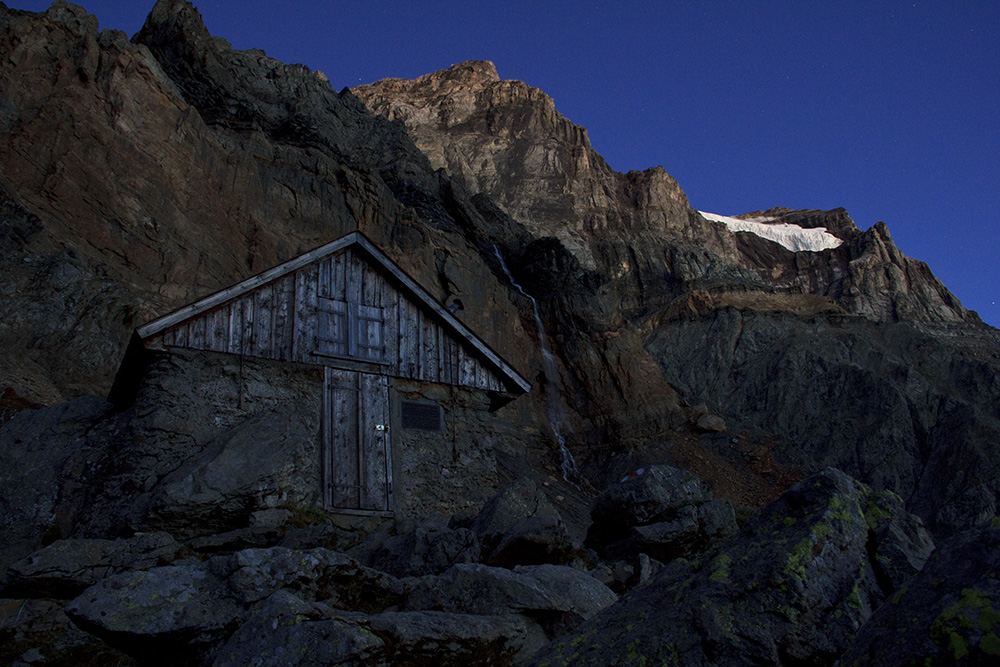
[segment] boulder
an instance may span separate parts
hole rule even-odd
[[[244,622],[221,647],[211,652],[211,664],[215,667],[227,667],[239,665],[303,665],[336,664],[451,665],[482,664],[509,665],[523,648],[526,635],[526,620],[518,615],[489,616],[433,611],[387,612],[368,616],[364,614],[335,609],[321,602],[314,602],[283,588],[253,606]]]
[[[624,560],[610,561],[600,561],[588,573],[596,579],[607,586],[615,593],[621,595],[629,590],[638,578],[636,565],[640,565],[639,560],[645,554],[639,554],[635,563],[631,564]]]
[[[621,550],[626,553],[644,553],[663,561],[689,554],[694,551],[694,546],[699,540],[698,508],[694,506],[686,506],[679,509],[675,518],[671,520],[633,527],[628,539],[616,544],[617,549],[606,548],[605,553]]]
[[[514,567],[518,565],[548,564],[568,564],[580,555],[582,547],[570,534],[566,526],[556,514],[537,514],[517,520],[504,534],[497,545],[487,557],[485,562],[490,565],[502,567]]]
[[[739,532],[696,561],[674,560],[642,586],[532,656],[531,665],[624,665],[642,661],[688,665],[833,664],[874,609],[895,593],[892,578],[880,575],[888,569],[913,576],[932,545],[920,522],[907,516],[898,497],[873,491],[835,469],[825,469],[796,485],[755,516]],[[885,530],[885,524],[895,524],[895,529]]]
[[[615,600],[616,596],[590,576],[568,567],[553,565],[520,566],[512,570],[478,564],[458,564],[439,575],[402,579],[407,590],[405,610],[449,609],[465,613],[492,615],[525,611],[553,611],[571,613],[581,617],[587,617]]]
[[[935,550],[935,544],[920,518],[914,514],[898,511],[906,505],[899,496],[889,490],[869,495],[869,503],[864,509],[871,533],[872,542],[878,545],[872,563],[876,575],[893,590],[898,590],[912,578],[914,574],[924,568],[929,555]],[[884,516],[892,517],[891,521],[879,520]]]
[[[164,664],[174,661],[183,663],[195,660],[214,644],[235,630],[245,615],[245,605],[230,593],[225,579],[215,576],[204,564],[168,566],[121,574],[105,579],[88,589],[65,608],[67,615],[82,628],[134,656],[143,663]]]
[[[697,429],[703,432],[717,432],[724,433],[727,429],[726,424],[723,418],[717,415],[709,413],[700,416],[697,420],[696,425]]]
[[[698,507],[698,516],[701,532],[711,539],[720,539],[735,533],[738,529],[735,517],[735,510],[731,502],[725,499],[713,499]]]
[[[216,557],[206,562],[206,567],[218,577],[225,578],[233,596],[244,604],[254,603],[283,588],[293,590],[312,600],[323,601],[335,607],[365,612],[380,611],[398,602],[403,591],[401,584],[394,578],[382,572],[363,566],[345,554],[319,548],[303,551],[276,547],[268,549],[247,549],[226,557]]]
[[[566,566],[551,565],[519,566],[511,570],[478,564],[459,564],[438,576],[404,579],[407,594],[404,611],[442,610],[487,616],[522,614],[529,622],[527,643],[535,649],[546,641],[563,634],[616,600],[617,596],[606,586],[590,576]]]
[[[298,413],[285,409],[273,409],[251,415],[191,452],[192,456],[157,484],[149,509],[149,524],[185,536],[203,535],[248,525],[260,510],[271,509],[269,503],[280,502],[281,492],[290,488],[310,489],[313,485],[297,482],[304,476],[302,459],[312,453],[305,445],[314,439],[313,425],[300,418]],[[264,523],[256,532],[261,534],[278,533],[277,528]],[[193,409],[186,419],[195,420],[197,412]]]
[[[450,664],[460,661],[506,665],[573,627],[617,599],[607,587],[585,574],[564,566],[544,565],[506,569],[474,564],[456,564],[441,574],[399,580],[359,564],[347,555],[322,549],[298,551],[278,547],[267,549],[248,549],[202,562],[191,559],[172,565],[110,576],[86,590],[66,607],[66,612],[80,627],[145,663],[210,662],[217,664],[324,664],[344,661],[349,663]]]
[[[652,465],[645,468],[641,474],[627,477],[622,481],[603,490],[594,503],[591,514],[594,524],[588,537],[588,541],[597,535],[622,535],[632,526],[648,524],[673,518],[681,507],[704,503],[711,499],[711,494],[706,485],[693,473],[666,465]]]
[[[993,665],[1000,659],[1000,519],[956,536],[935,550],[922,570],[884,603],[860,630],[851,646],[842,656],[840,664],[849,667],[860,665],[882,667],[909,664],[955,665]]]
[[[471,528],[479,537],[483,545],[483,561],[491,565],[507,567],[548,563],[557,564],[569,563],[579,555],[582,545],[571,535],[558,510],[549,500],[542,489],[530,478],[522,477],[503,488],[487,502],[472,522]]]
[[[605,489],[595,501],[591,513],[593,522],[588,532],[587,543],[609,559],[634,560],[641,552],[662,561],[684,556],[691,556],[737,530],[734,509],[728,500],[713,500],[708,487],[690,472],[664,465],[651,465]]]
[[[681,557],[689,557],[708,548],[712,544],[737,531],[734,507],[728,500],[715,499],[698,506],[690,505],[681,507],[673,520],[633,527],[626,539],[605,548],[605,552],[625,557],[645,554],[662,562]]]
[[[386,644],[367,625],[363,617],[344,617],[322,603],[309,602],[289,591],[279,590],[270,595],[252,610],[245,621],[219,649],[213,652],[212,667],[233,667],[275,665],[302,666],[346,664],[369,664],[382,654]]]
[[[89,588],[66,607],[66,613],[81,627],[144,662],[203,660],[214,648],[260,608],[261,603],[282,590],[308,603],[323,603],[315,609],[338,608],[376,613],[400,602],[403,589],[399,582],[385,574],[362,566],[346,555],[323,549],[299,551],[276,547],[269,549],[247,549],[229,556],[218,556],[203,562],[195,561],[112,576]],[[286,607],[290,597],[277,600]],[[308,643],[311,634],[300,640]]]
[[[175,559],[181,547],[168,533],[158,532],[139,534],[133,537],[115,540],[83,539],[59,540],[17,562],[8,570],[4,584],[4,594],[38,598],[73,598],[103,578],[123,572],[146,569],[160,565],[166,565]]]
[[[16,665],[22,663],[74,665],[128,665],[131,661],[127,655],[109,646],[96,637],[80,629],[63,613],[64,601],[36,599],[0,599],[0,665]]]
[[[646,581],[664,568],[664,563],[652,558],[648,554],[640,552],[630,562],[625,560],[607,561],[601,561],[587,573],[606,585],[619,595],[623,595],[632,588]]]
[[[505,535],[522,519],[537,516],[552,516],[560,519],[559,512],[535,482],[529,478],[522,477],[507,485],[485,504],[470,526],[483,544],[484,552],[488,554],[498,545]]]
[[[634,569],[633,585],[644,583],[657,573],[663,569],[664,565],[663,563],[651,558],[646,553],[640,553],[636,560],[636,565]]]
[[[457,563],[478,562],[481,549],[479,541],[475,533],[467,528],[452,528],[443,516],[425,516],[385,524],[367,538],[364,542],[350,550],[350,554],[364,564],[397,577],[438,574]]]

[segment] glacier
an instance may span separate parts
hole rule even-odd
[[[776,218],[766,217],[759,217],[743,219],[698,211],[707,220],[723,223],[732,232],[750,232],[760,237],[777,243],[794,252],[808,251],[816,252],[840,246],[844,241],[829,233],[825,227],[806,228],[786,223],[770,223]]]

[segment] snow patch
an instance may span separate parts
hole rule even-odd
[[[702,216],[711,221],[723,223],[732,232],[744,231],[752,233],[760,237],[777,243],[794,252],[807,251],[816,252],[837,247],[841,245],[844,241],[829,233],[825,227],[805,228],[788,223],[768,224],[776,218],[766,217],[761,217],[742,219],[698,211]]]

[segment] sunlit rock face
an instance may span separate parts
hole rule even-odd
[[[693,212],[680,186],[660,167],[623,174],[615,171],[592,149],[586,130],[560,115],[548,95],[519,81],[502,80],[491,62],[466,62],[412,80],[388,79],[352,89],[374,112],[403,123],[431,163],[463,178],[471,192],[486,192],[500,207],[538,236],[554,236],[584,271],[597,271],[620,291],[627,304],[658,305],[676,295],[678,283],[722,283],[827,296],[850,312],[886,321],[963,322],[970,316],[923,264],[905,257],[894,247],[884,226],[861,233],[844,211],[798,211],[779,208],[733,217]]]
[[[591,146],[586,130],[557,113],[552,99],[541,91],[519,81],[501,80],[491,62],[466,62],[414,80],[389,79],[352,89],[373,111],[403,123],[434,166],[463,177],[470,191],[485,193],[514,218],[524,223],[535,235],[557,237],[583,268],[613,275],[641,271],[623,245],[612,253],[606,246],[615,242],[619,245],[638,236],[703,238],[715,231],[696,216],[692,218],[687,199],[678,184],[661,167],[625,174],[613,171]]]

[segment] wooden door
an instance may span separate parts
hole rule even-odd
[[[340,511],[369,513],[374,512],[390,512],[392,508],[392,473],[389,422],[388,386],[387,377],[365,373],[326,368],[324,388],[323,437],[323,458],[325,503],[328,508]]]

